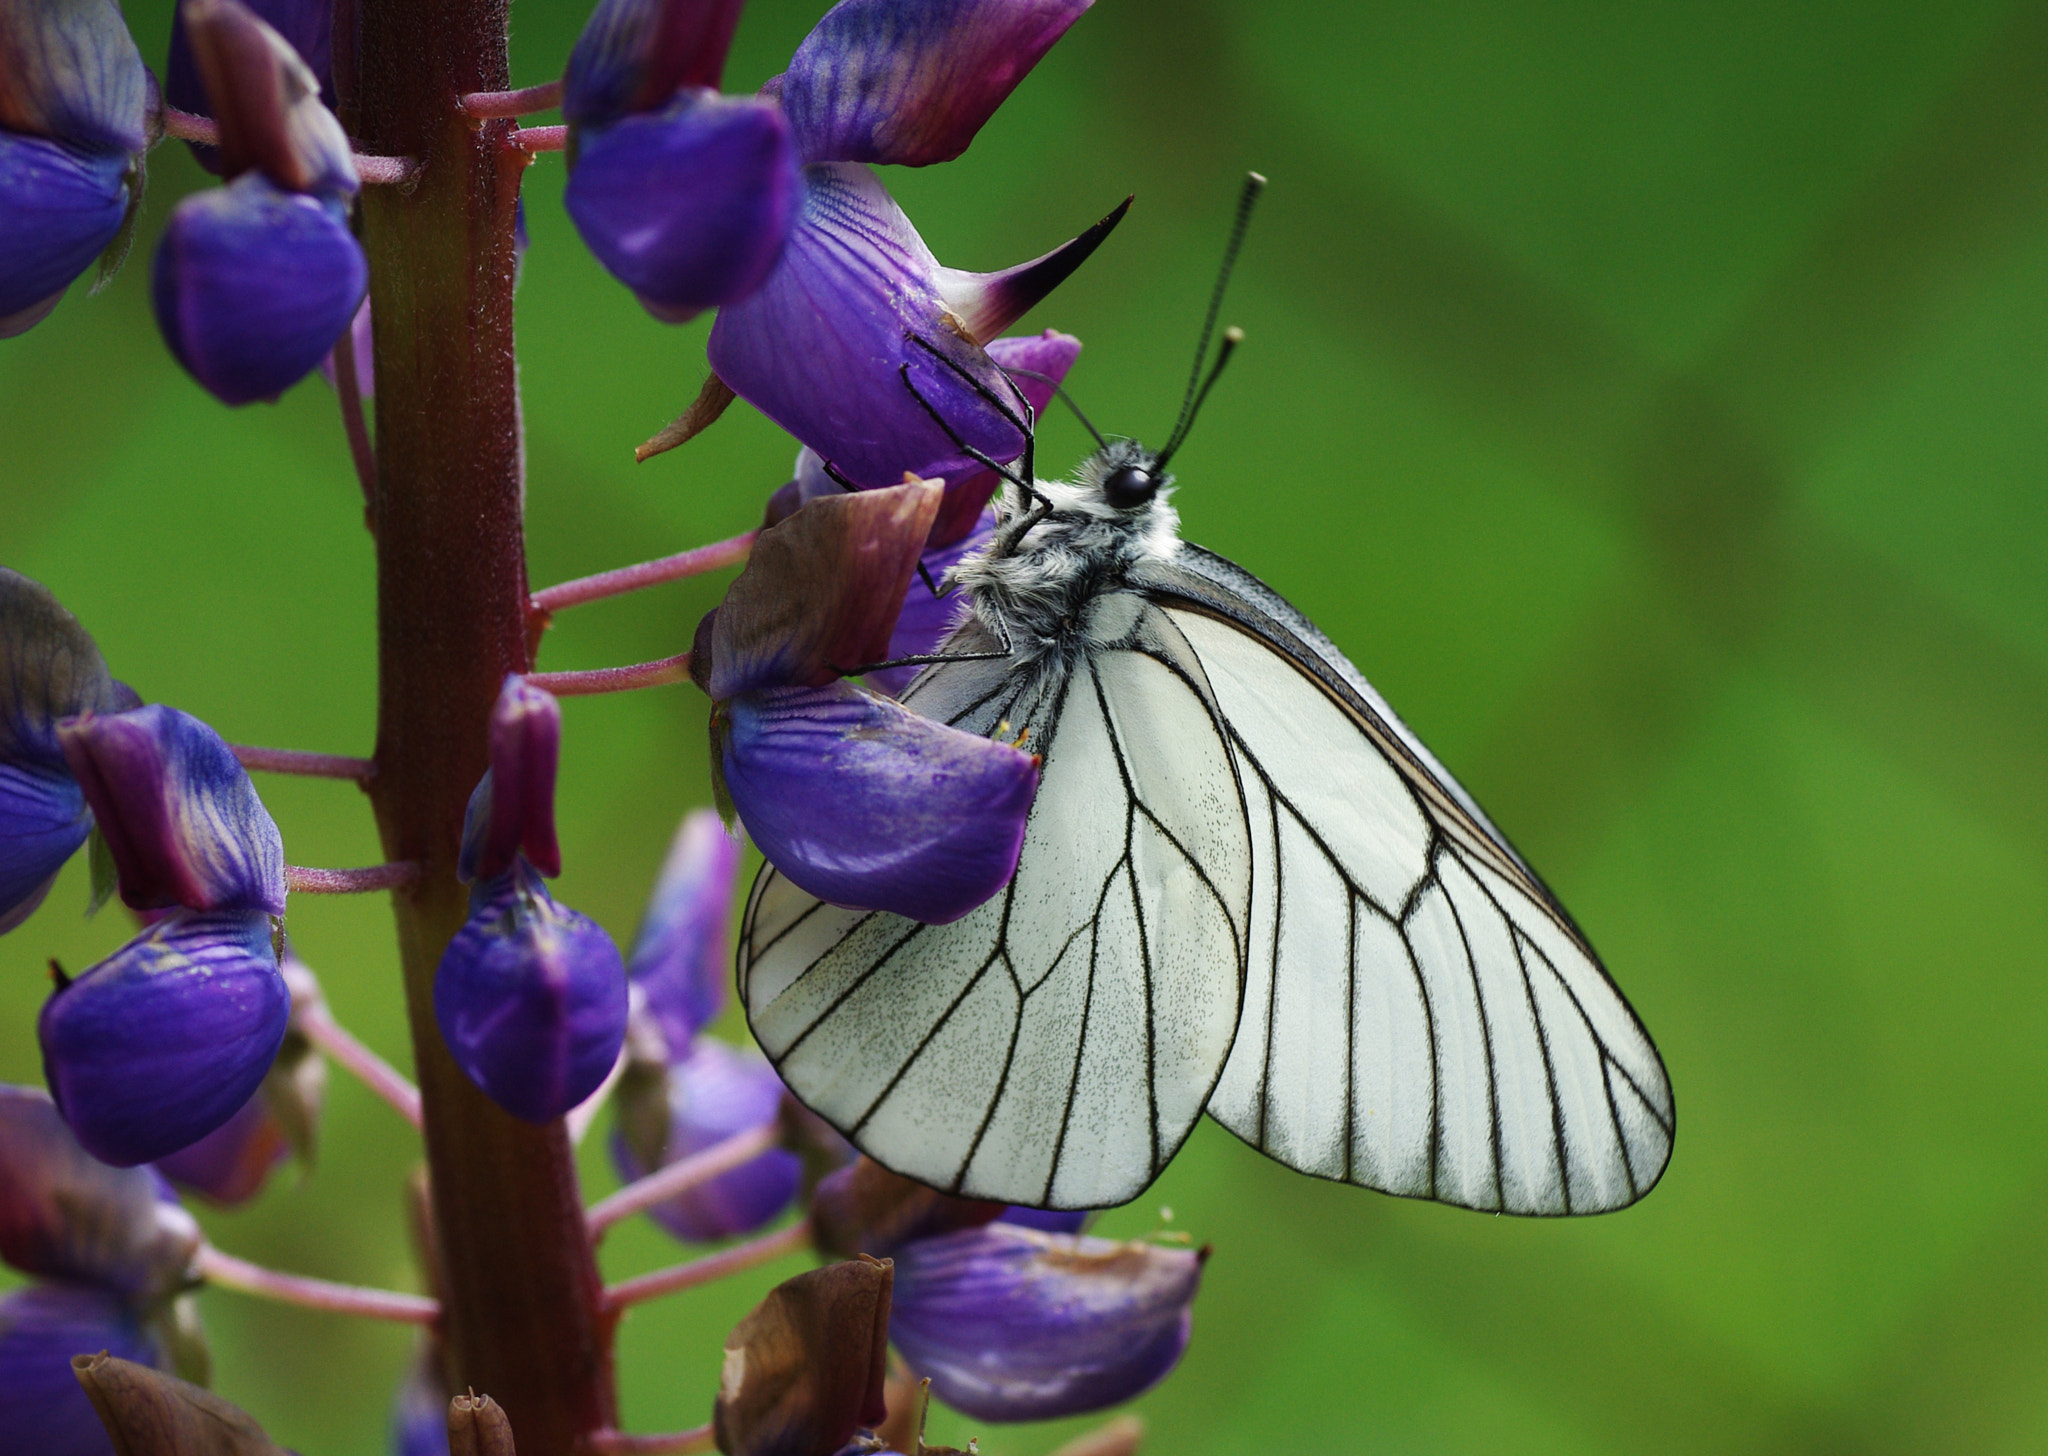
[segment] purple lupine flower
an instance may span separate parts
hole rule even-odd
[[[322,101],[332,109],[336,100],[332,76],[333,0],[246,0],[247,8],[289,43],[319,83]],[[164,85],[165,104],[199,116],[213,117],[214,107],[187,29],[183,5],[174,10]],[[219,149],[211,145],[192,143],[189,148],[202,167],[217,174],[221,171]]]
[[[589,247],[657,316],[676,322],[723,304],[710,346],[712,365],[726,382],[863,487],[884,486],[958,452],[898,377],[905,366],[921,394],[974,448],[1005,461],[1022,451],[1023,438],[978,391],[1008,388],[982,347],[1080,265],[1122,211],[1051,255],[996,274],[972,274],[941,267],[865,163],[925,164],[954,158],[1091,0],[841,0],[798,48],[788,71],[747,100],[715,94],[738,6],[727,0],[605,0],[592,16],[565,76],[563,112],[571,127],[573,168],[564,201]]]
[[[1013,746],[951,729],[840,676],[881,660],[942,493],[934,481],[914,481],[903,486],[815,501],[757,537],[748,566],[699,630],[692,671],[713,701],[713,766],[718,785],[770,862],[800,887],[832,903],[887,910],[937,924],[959,918],[996,892],[1013,874],[1036,781],[1037,761]]]
[[[514,674],[505,679],[489,725],[490,766],[467,805],[458,871],[463,880],[495,879],[522,858],[543,876],[558,876],[562,867],[553,811],[561,732],[559,703],[552,695]]]
[[[57,723],[81,713],[114,713],[134,705],[133,694],[113,679],[92,638],[44,586],[18,573],[0,566],[0,933],[19,925],[40,903],[64,862],[86,841],[93,816],[58,743]]]
[[[46,1077],[56,1102],[82,1145],[103,1161],[119,1166],[150,1162],[193,1144],[228,1121],[258,1089],[285,1038],[290,999],[278,966],[271,915],[261,910],[197,911],[180,909],[155,922],[113,955],[60,986],[44,1006],[37,1023]]]
[[[167,1366],[171,1358],[170,1326],[189,1312],[189,1300],[174,1312],[165,1305],[183,1284],[200,1236],[196,1225],[148,1170],[111,1168],[86,1155],[43,1092],[0,1085],[0,1258],[38,1282],[0,1297],[0,1428],[9,1447],[44,1456],[104,1456],[109,1448],[104,1430],[72,1373],[72,1356],[104,1349],[136,1362]]]
[[[151,294],[160,327],[173,354],[204,387],[231,406],[276,397],[319,364],[354,318],[367,290],[367,262],[346,224],[346,205],[359,186],[346,136],[320,98],[320,83],[288,40],[235,0],[185,0],[182,17],[196,69],[203,79],[221,130],[220,162],[230,186],[188,197],[172,212],[156,257]]]
[[[1097,1410],[1132,1398],[1164,1377],[1186,1348],[1204,1255],[1190,1250],[1047,1233],[1001,1222],[906,1244],[896,1251],[896,1287],[890,1335],[906,1362],[933,1381],[933,1392],[949,1405],[979,1419],[997,1421],[1041,1420]]]
[[[71,281],[103,254],[109,267],[118,263],[125,228],[141,193],[141,158],[147,146],[149,79],[115,0],[0,0],[0,339],[22,332],[50,313]]]
[[[83,715],[60,724],[57,736],[66,760],[93,811],[115,865],[122,901],[137,911],[177,907],[198,911],[253,911],[282,916],[286,898],[282,842],[276,826],[232,750],[213,729],[189,714],[159,704],[119,713]]]

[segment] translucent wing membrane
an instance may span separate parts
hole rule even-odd
[[[1167,614],[1133,593],[1108,593],[1093,602],[1087,636],[1094,648],[1063,672],[1018,670],[1006,661],[948,663],[924,674],[905,700],[920,711],[976,733],[1027,726],[1045,764],[1017,875],[1003,892],[964,919],[944,927],[823,905],[765,869],[751,897],[738,960],[741,992],[756,1036],[793,1091],[871,1156],[900,1173],[968,1196],[1049,1207],[1094,1207],[1129,1201],[1158,1175],[1204,1110],[1228,1056],[1241,1002],[1253,863],[1244,803],[1201,662]]]
[[[1474,804],[1314,627],[1247,573],[1189,547],[1144,582],[1195,649],[1211,685],[1241,777],[1251,835],[1254,879],[1244,1016],[1210,1111],[1228,1128],[1269,1155],[1303,1172],[1399,1194],[1518,1214],[1592,1213],[1631,1204],[1657,1181],[1670,1154],[1676,1114],[1658,1053],[1570,919]]]

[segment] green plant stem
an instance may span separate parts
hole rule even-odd
[[[509,1414],[523,1456],[573,1456],[591,1433],[617,1427],[610,1348],[611,1326],[584,1221],[570,1144],[560,1122],[539,1128],[506,1115],[464,1078],[439,1035],[432,1007],[432,979],[447,941],[467,916],[467,893],[454,874],[464,805],[487,764],[486,725],[504,674],[527,669],[520,424],[513,335],[513,214],[526,155],[509,145],[513,122],[464,120],[455,99],[508,86],[504,0],[355,0],[336,9],[337,65],[344,116],[369,148],[422,164],[407,186],[367,189],[362,204],[376,327],[376,495],[380,683],[376,775],[369,786],[388,858],[418,863],[419,881],[393,896],[423,1108],[451,1385],[493,1395]]]

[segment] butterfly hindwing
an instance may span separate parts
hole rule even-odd
[[[1529,1214],[1589,1213],[1627,1205],[1649,1191],[1668,1160],[1675,1120],[1669,1085],[1655,1049],[1574,925],[1471,800],[1312,625],[1246,573],[1196,548],[1185,548],[1189,569],[1160,571],[1151,587],[1201,658],[1232,744],[1250,819],[1255,882],[1243,1022],[1209,1110],[1233,1132],[1287,1165],[1314,1175],[1480,1209]]]
[[[1017,875],[1001,893],[959,921],[941,927],[822,905],[767,868],[755,885],[740,943],[739,985],[755,1035],[796,1095],[886,1167],[963,1195],[1046,1206],[1094,1207],[1130,1200],[1157,1176],[1203,1112],[1227,1057],[1238,1014],[1252,868],[1242,799],[1200,661],[1167,614],[1133,593],[1107,593],[1091,606],[1093,649],[1061,673],[1013,672],[1005,661],[949,663],[922,674],[905,701],[968,732],[1027,727],[1045,758]]]

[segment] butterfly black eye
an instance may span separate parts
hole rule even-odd
[[[1130,509],[1148,502],[1155,496],[1158,486],[1157,478],[1149,471],[1139,466],[1132,465],[1118,468],[1103,479],[1101,489],[1108,504],[1119,509]]]

